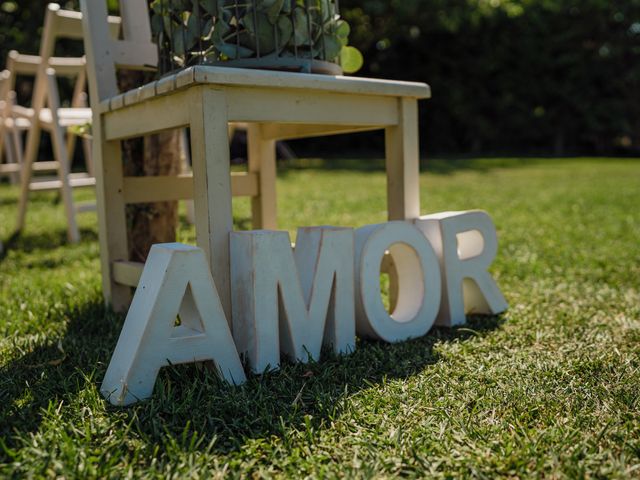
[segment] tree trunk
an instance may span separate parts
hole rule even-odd
[[[152,244],[174,242],[176,238],[176,230],[178,222],[178,202],[160,202],[148,204],[132,204],[127,206],[127,217],[129,256],[132,261],[145,262]],[[123,142],[123,152],[124,176],[144,176],[177,175],[180,171],[180,133],[177,129],[142,138],[131,139]],[[150,79],[140,72],[123,71],[119,75],[120,91],[127,91],[137,87]]]

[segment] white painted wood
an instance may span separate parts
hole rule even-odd
[[[230,320],[231,314],[231,305],[229,279],[229,233],[233,231],[230,160],[226,98],[222,92],[200,88],[193,90],[189,104],[191,117],[190,126],[194,188],[195,219],[197,244],[205,251],[225,313]]]
[[[61,193],[67,219],[67,237],[70,243],[77,243],[80,239],[80,235],[75,216],[75,210],[71,188],[69,181],[70,168],[69,155],[62,128],[54,128],[52,131],[52,142],[56,158],[59,163],[58,175],[61,186]],[[49,93],[49,105],[51,110],[53,123],[57,125],[59,124],[57,113],[60,106],[58,103],[59,96],[54,69],[47,69],[46,73],[47,77],[47,85]]]
[[[37,76],[39,68],[43,61],[42,57],[35,55],[31,55],[21,54],[16,51],[11,51],[8,58],[7,65],[8,70],[16,75]],[[58,76],[65,77],[75,77],[85,70],[86,63],[84,58],[64,57],[51,57],[47,60],[49,68],[54,68]]]
[[[234,338],[239,351],[246,355],[252,370],[259,373],[280,366],[280,351],[293,360],[306,361],[319,358],[322,344],[330,346],[335,353],[348,353],[355,348],[354,296],[353,291],[353,229],[319,227],[299,230],[294,254],[292,250],[288,233],[268,231],[237,232],[231,233],[233,328]]]
[[[92,103],[95,109],[101,102],[118,94],[116,71],[117,66],[133,69],[143,70],[157,68],[158,54],[157,48],[151,41],[148,6],[146,0],[128,0],[120,3],[122,18],[123,39],[113,39],[109,31],[106,2],[99,0],[81,0],[82,21],[85,34],[85,48],[88,62],[89,81]]]
[[[85,72],[86,63],[84,58],[71,58],[53,57],[56,43],[61,39],[82,39],[81,13],[63,10],[56,4],[48,4],[39,55],[23,55],[14,51],[10,52],[7,65],[14,75],[35,75],[33,96],[30,109],[15,105],[12,109],[12,116],[27,121],[29,126],[20,175],[21,179],[21,190],[18,209],[17,229],[21,230],[24,226],[29,192],[46,188],[43,184],[34,185],[32,181],[32,172],[38,169],[36,159],[40,143],[41,131],[47,131],[51,135],[55,158],[59,166],[59,186],[65,207],[68,223],[68,236],[71,241],[78,241],[78,236],[75,215],[78,211],[72,206],[70,188],[76,186],[66,178],[65,172],[69,173],[70,159],[75,146],[75,137],[66,129],[71,126],[79,126],[91,122],[91,111],[87,108],[84,100]],[[71,103],[73,108],[60,108],[60,100],[55,79],[57,75],[77,78]],[[107,26],[112,35],[117,35],[120,25],[120,19],[109,17]],[[89,169],[91,164],[89,140],[83,139],[86,161]],[[59,158],[64,154],[66,158]]]
[[[252,197],[252,213],[253,229],[277,229],[277,207],[276,184],[277,173],[276,158],[276,142],[272,140],[265,140],[261,124],[254,124],[249,126],[247,130],[248,154],[248,167],[249,173],[255,175],[259,180],[259,194]]]
[[[387,127],[385,131],[387,183],[388,215],[388,220],[401,220],[414,219],[420,217],[419,180],[419,146],[417,101],[414,99],[402,98],[397,100],[399,121],[396,126]]]
[[[345,94],[340,92],[308,91],[297,89],[288,90],[279,88],[224,87],[228,97],[229,115],[230,121],[237,122],[262,123],[273,122],[281,123],[324,124],[368,126],[383,128],[389,125],[395,125],[399,122],[397,102],[393,97],[383,96]]]
[[[39,179],[31,182],[29,186],[29,191],[49,191],[62,189],[65,183],[60,180]],[[94,177],[74,178],[72,177],[67,180],[66,184],[71,188],[82,187],[91,187],[95,185],[96,181]]]
[[[31,121],[31,127],[28,133],[23,162],[23,170],[21,174],[21,190],[18,208],[17,231],[22,230],[24,226],[32,172],[32,166],[36,159],[40,141],[41,126],[40,121],[40,110],[45,107],[47,96],[47,77],[46,73],[48,59],[53,56],[56,40],[56,29],[52,27],[56,21],[56,14],[61,8],[56,4],[48,4],[45,16],[45,22],[40,47],[39,56],[41,60],[34,83],[32,101],[33,117]]]
[[[101,387],[101,392],[113,405],[127,405],[150,397],[160,368],[177,364],[212,360],[223,379],[235,384],[243,383],[246,379],[232,336],[203,251],[194,247],[178,244],[161,244],[153,246],[113,355]],[[176,326],[177,317],[181,324]]]
[[[488,270],[497,254],[498,245],[496,229],[490,217],[484,211],[465,211],[461,212],[446,212],[422,217],[414,222],[433,246],[439,258],[443,285],[441,307],[436,324],[450,327],[465,324],[467,314],[497,314],[506,310],[508,305],[498,286]]]
[[[115,261],[112,266],[113,277],[115,282],[121,285],[124,285],[132,287],[137,287],[139,283],[144,267],[144,263],[125,261]]]
[[[106,140],[123,140],[159,132],[164,130],[182,128],[187,127],[191,119],[188,107],[191,97],[191,91],[179,91],[174,94],[156,98],[110,113],[106,113],[101,116]],[[171,111],[171,115],[166,114]]]
[[[209,260],[225,312],[230,314],[228,234],[232,231],[231,212],[231,193],[251,195],[254,226],[260,228],[275,228],[277,222],[275,140],[285,135],[294,138],[394,127],[389,136],[389,152],[390,177],[401,186],[392,188],[389,197],[398,218],[415,218],[420,214],[417,190],[417,127],[410,122],[417,122],[416,100],[431,96],[427,84],[368,79],[202,66],[191,67],[129,92],[117,92],[116,67],[123,64],[141,69],[154,67],[157,62],[156,50],[150,42],[148,8],[145,0],[126,2],[123,9],[123,40],[110,41],[106,26],[107,10],[102,0],[81,0],[95,131],[99,131],[99,142],[110,142],[113,150],[120,140],[147,135],[168,129],[190,127],[193,162],[193,189],[197,242]],[[111,301],[116,284],[110,269],[114,262],[126,261],[125,249],[125,237],[120,210],[125,202],[185,198],[190,194],[188,180],[155,179],[151,180],[123,179],[118,171],[120,167],[106,171],[105,146],[96,149],[96,173],[105,177],[98,181],[98,202],[104,205],[98,212],[104,211],[100,225],[110,232],[101,233],[102,266],[106,300]],[[240,181],[230,176],[228,170],[228,140],[223,138],[223,131],[245,123],[253,123],[249,130],[250,175],[242,180],[258,182],[257,190],[252,186],[236,187]],[[118,154],[109,156],[110,161],[122,161]]]
[[[191,200],[194,196],[193,174],[181,174],[176,176],[125,177],[123,181],[125,202],[129,204],[142,203],[150,203],[162,201]],[[245,196],[254,197],[259,194],[258,175],[253,173],[232,172],[230,177],[233,196]]]
[[[265,123],[262,128],[263,138],[266,140],[288,140],[317,137],[377,130],[378,126],[339,125],[303,124],[269,123]]]
[[[397,342],[425,335],[433,326],[439,309],[441,293],[441,283],[438,259],[431,245],[416,227],[409,223],[400,221],[363,227],[355,231],[355,279],[357,331],[359,335],[389,342]],[[380,274],[382,262],[387,251],[392,255],[398,278],[399,286],[398,295],[394,311],[390,315],[383,305],[380,293]]]
[[[19,181],[18,174],[21,162],[21,140],[19,137],[18,127],[12,117],[12,111],[15,101],[15,92],[10,91],[12,75],[9,70],[0,71],[0,175],[9,175],[13,185]],[[6,151],[7,164],[3,164],[3,155]]]
[[[357,125],[356,130],[382,128],[399,123],[398,101],[389,97],[362,97],[322,92],[305,92],[298,90],[255,89],[234,87],[223,90],[227,99],[228,117],[229,122],[248,122],[253,123],[274,122],[312,124],[332,123],[341,126]],[[185,126],[188,122],[184,109],[174,107],[176,100],[172,95],[181,95],[185,102],[190,90],[178,91],[174,94],[161,96],[136,103],[140,95],[139,90],[134,90],[125,95],[122,107],[105,115],[105,134],[108,139],[122,139],[140,136],[143,131],[153,132]],[[172,111],[172,115],[167,115],[166,111]],[[316,135],[312,131],[310,136]]]
[[[423,83],[406,82],[355,77],[334,76],[315,74],[306,74],[223,67],[201,66],[194,66],[167,77],[163,81],[163,90],[156,90],[157,95],[170,93],[176,89],[181,89],[197,85],[217,85],[221,87],[235,87],[240,89],[253,88],[260,90],[265,88],[288,91],[292,94],[303,92],[342,94],[347,98],[351,96],[368,96],[372,98],[385,97],[393,98],[426,99],[431,95],[429,86]],[[122,108],[121,104],[115,108]]]
[[[423,83],[341,76],[336,76],[316,74],[303,74],[277,71],[205,66],[194,66],[193,71],[193,78],[195,83],[213,83],[228,85],[259,87],[272,87],[288,89],[299,89],[307,91],[319,91],[338,92],[346,94],[420,98],[427,98],[431,95],[429,86]]]

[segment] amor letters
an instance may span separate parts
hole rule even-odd
[[[246,378],[241,360],[242,356],[252,372],[259,373],[279,367],[281,355],[296,361],[318,360],[323,345],[339,355],[354,351],[356,335],[388,342],[398,342],[426,335],[434,325],[453,326],[464,324],[466,314],[498,314],[507,308],[506,301],[488,270],[497,253],[497,234],[491,218],[482,211],[437,213],[411,221],[398,221],[358,228],[314,227],[299,229],[294,249],[287,232],[267,231],[232,232],[230,236],[231,318],[226,317],[203,251],[195,247],[179,244],[153,245],[101,388],[103,394],[115,405],[126,405],[151,396],[158,371],[165,365],[212,360],[222,377],[232,383],[241,384]],[[380,292],[380,272],[386,260],[396,295],[391,313],[384,307]]]

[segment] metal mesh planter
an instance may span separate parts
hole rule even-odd
[[[348,46],[349,26],[339,15],[338,0],[155,0],[152,4],[153,11],[152,24],[160,50],[161,70],[165,72],[187,66],[200,64],[296,71],[310,73],[340,74],[357,70],[362,62],[362,57],[355,48]]]

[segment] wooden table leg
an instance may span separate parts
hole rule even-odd
[[[388,215],[388,220],[399,220],[414,219],[420,217],[419,182],[419,149],[417,100],[407,98],[399,99],[399,122],[398,126],[388,127],[385,131]]]
[[[420,217],[419,182],[419,145],[417,100],[404,98],[399,100],[399,125],[385,129],[388,215],[389,221],[413,219]],[[390,311],[393,312],[396,306],[399,288],[397,271],[392,258],[388,258],[383,268],[389,276],[389,293]]]
[[[198,88],[193,91],[190,104],[191,117],[190,122],[194,192],[196,236],[197,245],[203,249],[209,261],[214,281],[227,319],[231,321],[229,242],[229,234],[233,230],[229,143],[226,95],[222,92],[204,88]]]
[[[259,195],[252,198],[252,226],[253,230],[262,229],[277,230],[276,170],[276,141],[265,139],[262,130],[262,124],[253,124],[248,127],[248,166],[249,172],[258,173],[259,177]]]

